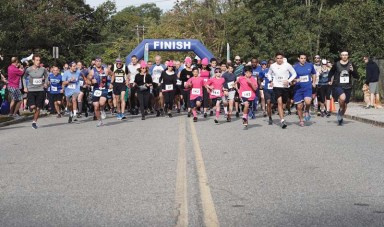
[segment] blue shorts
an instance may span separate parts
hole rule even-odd
[[[341,87],[333,87],[332,90],[332,97],[336,100],[334,101],[338,100],[340,95],[345,94],[346,97],[345,102],[346,103],[348,104],[350,100],[351,94],[351,90],[353,89],[345,89]]]
[[[305,98],[312,98],[312,87],[305,88],[301,88],[295,88],[295,91],[293,99],[295,104],[298,104],[304,101]]]
[[[264,97],[266,101],[270,100],[271,103],[275,103],[276,102],[274,93],[272,89],[264,89]]]
[[[193,100],[190,100],[190,107],[193,108],[197,106],[196,103],[198,100],[200,102],[204,99],[200,96],[195,99]]]

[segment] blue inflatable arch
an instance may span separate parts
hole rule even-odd
[[[148,44],[149,51],[193,51],[198,57],[202,59],[206,57],[206,58],[210,59],[214,57],[212,53],[198,40],[192,39],[144,39],[126,58],[126,64],[129,64],[133,55],[136,55],[138,59],[144,59],[145,45]]]

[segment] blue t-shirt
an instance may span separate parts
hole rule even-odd
[[[252,68],[252,76],[255,77],[259,74],[260,74],[261,70],[262,72],[262,67],[260,66],[255,67],[257,68]]]
[[[234,88],[236,78],[234,74],[232,73],[226,72],[221,76],[225,79],[224,88],[226,89],[230,89]],[[230,86],[232,87],[229,87]]]
[[[312,75],[316,74],[316,71],[313,64],[311,63],[306,62],[303,66],[299,63],[295,64],[293,67],[295,70],[297,74],[297,75],[296,79],[300,79],[300,83],[299,81],[296,85],[297,88],[305,88],[312,87]]]
[[[259,74],[259,78],[263,80],[263,83],[262,83],[264,87],[264,89],[268,89],[271,90],[274,88],[270,86],[269,85],[270,82],[267,76],[266,77],[267,72],[268,74],[269,68],[265,68],[264,70],[263,68]]]
[[[50,82],[50,89],[49,87],[50,94],[60,94],[60,92],[62,89],[62,75],[60,74],[59,73],[56,77],[55,75],[51,73],[48,77],[48,81]]]
[[[80,74],[80,70],[75,71],[77,72],[71,72],[70,70],[66,70],[68,71],[65,71],[63,77],[62,75],[62,80],[65,81],[70,81],[72,77],[75,77],[75,81],[72,82],[68,82],[70,83],[66,85],[65,90],[65,94],[66,96],[70,96],[74,94],[75,93],[79,93],[80,91],[79,80]]]

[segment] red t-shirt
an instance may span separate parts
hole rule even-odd
[[[214,78],[209,79],[207,83],[206,84],[211,87],[213,86],[213,88],[210,92],[210,99],[213,99],[218,98],[223,96],[223,86],[225,82],[225,79],[223,78],[218,78],[214,77]]]
[[[198,97],[202,97],[203,95],[203,89],[202,89],[204,85],[204,79],[200,77],[191,77],[187,82],[187,84],[192,84],[190,92],[190,100],[193,100],[197,98]]]
[[[245,98],[246,98],[250,101],[254,100],[256,96],[255,89],[254,91],[250,84],[248,84],[247,78],[244,76],[240,76],[238,79],[240,85],[239,92],[240,97]],[[250,78],[251,83],[255,85],[257,90],[257,82],[254,77],[250,77],[249,80]]]

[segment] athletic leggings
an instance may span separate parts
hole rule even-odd
[[[175,96],[175,91],[171,91],[167,92],[163,92],[164,101],[165,107],[165,109],[170,110],[172,110],[174,98]]]
[[[190,90],[184,91],[186,90],[182,90],[183,100],[184,104],[185,102],[185,107],[188,108],[190,107]]]
[[[148,109],[149,103],[150,93],[149,91],[139,92],[141,91],[137,92],[138,96],[138,100],[140,105],[140,109],[142,116],[145,116],[145,111],[143,110]]]

